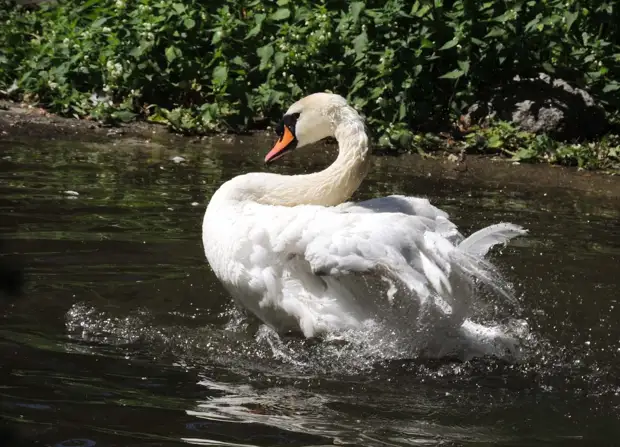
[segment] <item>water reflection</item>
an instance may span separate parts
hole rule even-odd
[[[534,445],[547,443],[600,445],[618,437],[617,419],[620,414],[620,338],[618,301],[620,248],[620,204],[617,198],[589,196],[557,188],[541,189],[521,184],[498,185],[448,174],[441,177],[427,161],[421,171],[402,159],[381,158],[355,199],[395,193],[429,196],[467,232],[496,221],[516,221],[530,229],[529,237],[517,240],[495,258],[519,293],[520,316],[527,319],[533,334],[526,360],[517,365],[490,359],[473,361],[383,360],[377,356],[363,356],[358,346],[334,342],[317,344],[294,340],[283,342],[264,330],[255,335],[256,324],[231,308],[229,298],[206,266],[200,240],[200,225],[206,202],[219,183],[239,173],[263,168],[262,157],[270,142],[244,138],[195,144],[129,141],[118,145],[17,141],[0,143],[0,230],[8,241],[7,250],[26,266],[28,285],[25,295],[1,315],[0,415],[50,445],[81,438],[102,445],[177,445],[184,443],[208,445],[460,445],[475,444]],[[319,169],[329,163],[331,149],[322,147],[310,158],[307,151],[293,154],[274,170],[291,173]]]

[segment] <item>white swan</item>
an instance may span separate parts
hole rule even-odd
[[[289,108],[277,130],[279,139],[264,161],[271,162],[292,150],[334,135],[339,144],[339,154],[334,163],[321,172],[291,176],[268,173],[251,173],[238,176],[223,184],[212,196],[203,220],[203,241],[206,257],[215,274],[237,302],[279,333],[300,332],[306,337],[358,327],[370,319],[421,337],[430,326],[458,330],[469,316],[475,282],[485,283],[502,296],[512,298],[495,269],[482,258],[491,247],[527,232],[517,225],[499,224],[485,228],[464,239],[446,213],[420,198],[392,196],[355,203],[344,203],[356,190],[367,173],[370,162],[367,136],[362,118],[340,95],[317,92],[300,100]]]

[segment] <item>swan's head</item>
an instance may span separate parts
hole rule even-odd
[[[276,129],[278,139],[272,150],[265,156],[265,162],[269,163],[281,157],[286,153],[298,147],[302,147],[334,135],[335,128],[340,118],[340,111],[347,106],[346,100],[340,95],[328,93],[314,93],[303,98],[291,105]]]

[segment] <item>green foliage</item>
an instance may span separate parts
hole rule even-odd
[[[601,169],[617,172],[620,168],[620,135],[612,134],[607,135],[597,142],[568,143],[555,140],[545,135],[538,135],[515,128],[511,123],[499,121],[491,123],[488,127],[472,127],[461,139],[447,138],[442,138],[434,134],[418,134],[414,139],[414,145],[417,150],[424,153],[439,149],[451,153],[486,154],[496,154],[506,156],[516,162],[544,162],[578,167],[582,169]]]
[[[416,148],[415,132],[448,127],[464,109],[489,88],[519,75],[528,76],[544,70],[590,90],[611,112],[620,106],[620,8],[610,1],[595,0],[442,0],[292,1],[227,0],[212,2],[193,0],[58,0],[33,11],[0,0],[0,89],[13,95],[22,94],[56,113],[113,122],[128,121],[138,116],[166,123],[179,132],[237,131],[260,127],[277,120],[289,104],[306,93],[329,90],[342,94],[364,113],[380,145],[408,149]]]

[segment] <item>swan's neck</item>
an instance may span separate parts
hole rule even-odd
[[[370,158],[367,135],[362,120],[355,110],[347,106],[340,110],[335,120],[334,136],[338,142],[339,150],[337,159],[326,169],[316,173],[290,176],[265,173],[253,173],[237,177],[224,186],[228,200],[249,200],[264,204],[285,206],[310,205],[335,206],[349,199],[359,186],[366,175],[370,164]]]

